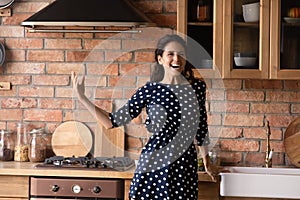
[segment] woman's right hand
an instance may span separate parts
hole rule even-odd
[[[81,81],[79,80],[78,75],[74,72],[72,72],[71,75],[71,77],[73,85],[73,89],[76,93],[79,99],[82,99],[85,95],[85,87],[84,80],[85,82],[85,77],[83,76]]]
[[[75,72],[71,72],[71,77],[73,85],[73,89],[77,95],[79,100],[88,110],[95,118],[96,120],[106,128],[112,128],[112,126],[113,126],[109,116],[109,113],[106,111],[97,106],[92,102],[85,96],[85,87],[84,80],[85,82],[85,78],[84,75],[80,81],[78,77],[78,76]]]

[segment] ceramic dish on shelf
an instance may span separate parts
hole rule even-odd
[[[296,18],[284,17],[284,20],[288,23],[300,23],[300,18]]]
[[[254,3],[246,4],[242,5],[243,17],[245,22],[258,22],[260,17],[260,2],[258,2]]]
[[[5,58],[5,49],[4,45],[0,42],[0,66],[2,66],[4,62]]]
[[[242,67],[240,66],[247,67],[254,66],[256,62],[256,57],[234,57],[234,59],[236,66]]]
[[[0,9],[3,9],[8,7],[15,1],[13,0],[0,0]]]
[[[237,67],[238,66],[244,66],[242,67],[250,66],[254,66],[256,63],[256,54],[254,53],[234,53],[234,61]]]
[[[204,59],[200,61],[200,66],[203,68],[212,68],[213,64],[213,60],[211,59]]]

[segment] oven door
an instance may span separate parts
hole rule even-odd
[[[52,199],[103,199],[107,200],[112,199],[124,199],[124,181],[120,179],[111,179],[73,178],[68,178],[46,177],[30,177],[30,200],[39,199],[39,200],[43,199],[47,200]]]

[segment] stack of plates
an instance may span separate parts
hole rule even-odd
[[[2,66],[4,62],[5,58],[5,49],[4,45],[0,42],[0,66]]]

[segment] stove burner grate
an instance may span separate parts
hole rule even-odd
[[[96,169],[101,168],[112,169],[122,171],[126,170],[134,166],[134,161],[128,157],[97,157],[93,158],[83,157],[70,157],[58,156],[54,156],[46,159],[45,160],[43,164],[36,165],[36,167],[52,167],[73,168],[83,168]]]

